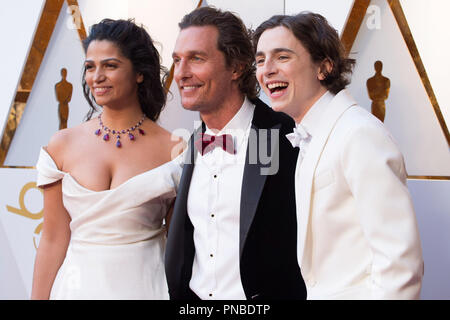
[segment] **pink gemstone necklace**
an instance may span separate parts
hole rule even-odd
[[[98,116],[100,128],[95,131],[95,135],[100,136],[104,131],[103,140],[106,142],[110,140],[110,134],[117,135],[116,138],[117,138],[116,147],[121,148],[122,145],[120,141],[121,137],[121,134],[128,134],[129,139],[130,141],[134,141],[136,136],[132,133],[137,129],[140,135],[145,135],[145,131],[140,128],[139,128],[142,124],[145,118],[145,114],[144,113],[140,121],[135,125],[127,129],[119,130],[117,130],[111,129],[105,126],[104,125],[101,118],[102,114],[102,113]]]

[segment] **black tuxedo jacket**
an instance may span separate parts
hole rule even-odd
[[[274,111],[258,99],[252,102],[256,105],[252,122],[252,131],[249,138],[242,184],[240,211],[240,238],[235,240],[240,243],[240,272],[243,288],[247,299],[306,299],[306,289],[297,260],[297,229],[294,184],[294,176],[298,151],[291,146],[285,135],[291,132],[296,123],[285,114]],[[193,226],[187,213],[187,197],[197,152],[194,147],[194,142],[203,129],[199,128],[192,136],[189,143],[169,231],[165,256],[165,267],[169,290],[171,299],[190,299],[192,294],[189,288],[195,251],[193,236]]]

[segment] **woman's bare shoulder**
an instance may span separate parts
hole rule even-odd
[[[173,133],[158,125],[158,140],[160,141],[161,145],[165,146],[165,148],[171,159],[175,158],[185,150],[187,146],[187,142],[181,137]]]
[[[45,148],[50,155],[59,167],[57,168],[62,168],[64,161],[64,156],[70,155],[70,151],[73,147],[74,143],[89,130],[92,126],[92,120],[90,120],[70,128],[62,129],[54,133],[50,139],[47,146]]]

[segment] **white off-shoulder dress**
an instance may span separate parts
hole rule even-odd
[[[93,191],[82,186],[68,173],[59,170],[50,155],[42,147],[36,167],[38,171],[37,186],[43,186],[62,179],[63,203],[71,218],[70,226],[71,237],[66,256],[56,276],[51,292],[50,299],[168,299],[168,291],[163,263],[166,238],[166,231],[163,225],[163,220],[175,196],[182,170],[181,155],[169,162],[133,177],[114,189],[102,191]]]

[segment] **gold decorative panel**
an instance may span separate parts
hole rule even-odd
[[[28,98],[39,70],[47,48],[54,30],[56,23],[61,11],[64,0],[46,0],[44,6],[35,34],[22,74],[20,82],[13,102],[9,114],[6,127],[2,136],[0,144],[0,167],[4,167],[3,165],[16,130],[20,122],[23,113],[25,109]],[[79,10],[74,9],[79,7],[76,0],[67,0],[69,8],[73,9],[71,13],[78,31],[81,40],[85,38],[86,34]]]
[[[359,30],[362,23],[368,7],[370,3],[370,0],[354,0],[354,2],[346,22],[341,36],[341,40],[344,46],[346,56],[348,56],[355,40]]]
[[[413,61],[432,106],[448,145],[450,148],[450,137],[449,130],[446,124],[431,85],[421,58],[399,0],[385,0],[388,4],[393,14]],[[341,36],[341,40],[344,46],[346,55],[349,55],[371,2],[370,0],[354,0],[352,8],[349,14]],[[375,85],[371,85],[371,89],[367,83],[368,93],[373,103],[375,96],[375,90],[379,90],[378,95],[385,97],[384,101],[381,97],[376,104],[372,103],[372,108],[375,108],[374,115],[381,119],[384,119],[384,102],[388,97],[390,84],[387,86],[387,80],[383,80],[385,85],[377,89]],[[449,176],[418,176],[408,176],[408,178],[415,179],[427,179],[450,180]],[[382,64],[378,67],[382,67]]]
[[[410,29],[399,0],[388,0],[391,9],[393,13],[413,60],[421,79],[432,105],[433,105],[434,111],[438,119],[439,123],[446,138],[447,142],[450,148],[450,135],[449,130],[446,124],[441,111],[437,100],[427,74],[425,68],[414,40]]]

